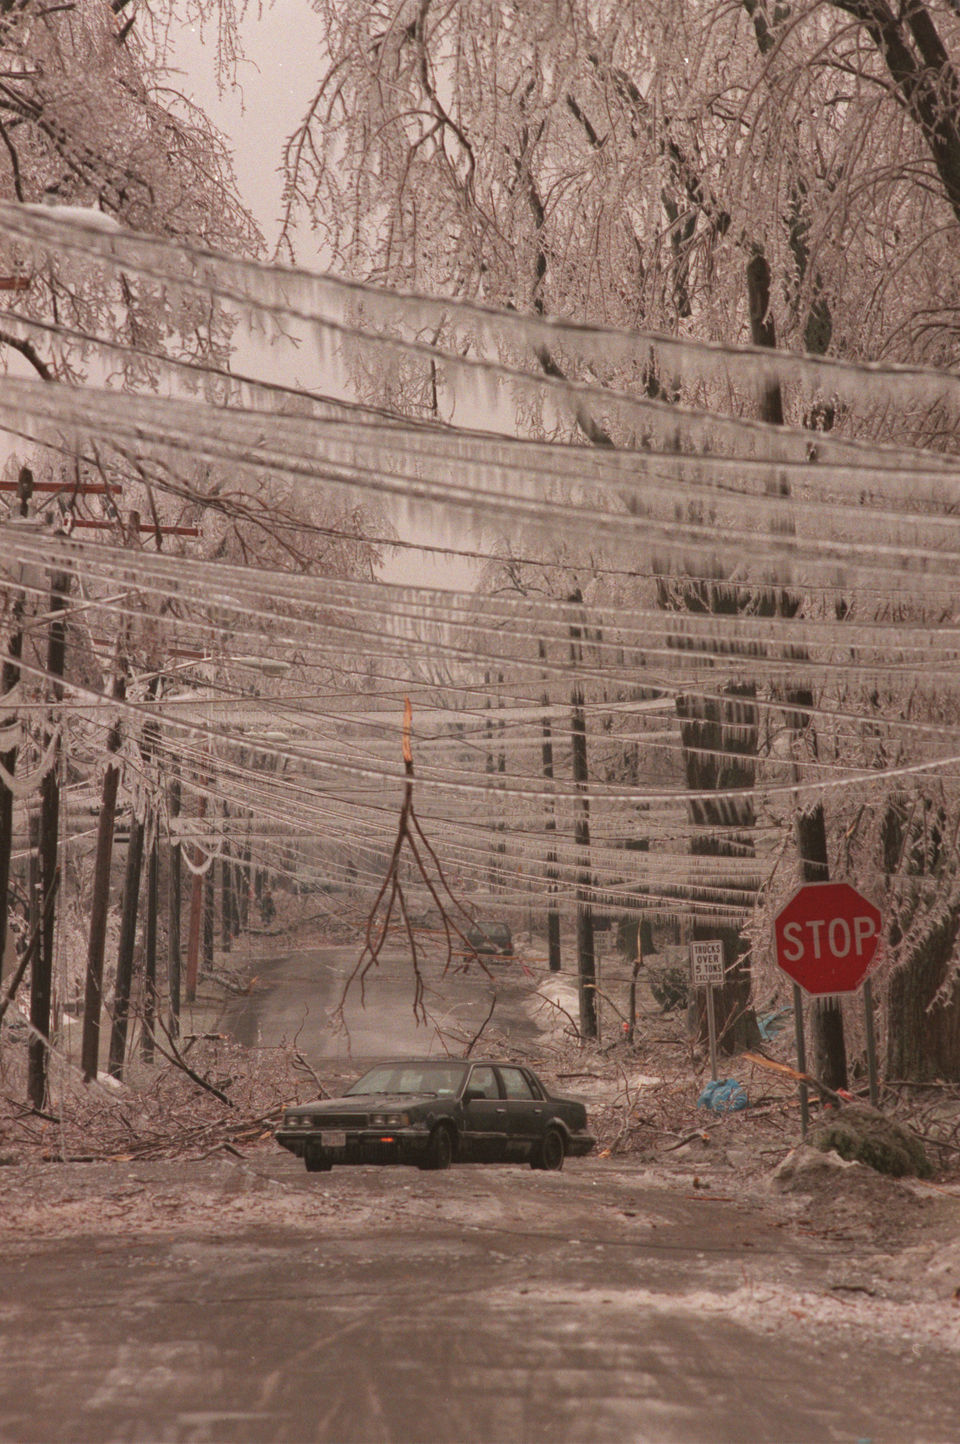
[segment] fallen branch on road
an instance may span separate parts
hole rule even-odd
[[[236,1105],[227,1095],[196,1073],[185,1060],[177,1048],[171,1033],[161,1017],[157,1019],[168,1041],[171,1051],[167,1052],[154,1036],[154,1045],[156,1049],[166,1060],[182,1070],[190,1079],[200,1087],[210,1093],[227,1106],[232,1108]]]

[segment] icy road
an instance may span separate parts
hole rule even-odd
[[[35,1206],[6,1221],[0,1267],[0,1438],[9,1441],[452,1441],[645,1441],[948,1441],[960,1438],[956,1315],[949,1302],[917,1304],[909,1285],[885,1277],[882,1258],[814,1237],[791,1237],[752,1207],[695,1190],[683,1179],[652,1181],[629,1164],[587,1159],[553,1176],[518,1168],[462,1167],[433,1176],[406,1169],[339,1169],[319,1184],[292,1159],[267,1149],[244,1160],[50,1167]]]
[[[829,1215],[803,1224],[760,1190],[744,1191],[733,1171],[714,1171],[707,1187],[688,1162],[645,1169],[637,1160],[589,1158],[547,1175],[522,1167],[461,1166],[433,1175],[406,1168],[344,1168],[314,1176],[268,1140],[242,1157],[223,1151],[202,1160],[13,1166],[0,1169],[0,1438],[4,1441],[327,1441],[384,1444],[681,1444],[811,1441],[955,1441],[960,1439],[960,1303],[953,1297],[959,1207],[942,1217],[937,1241],[919,1226],[898,1236],[839,1238]],[[336,992],[337,960],[289,956],[268,970],[251,1008],[239,1008],[250,1038],[265,1046],[297,1029],[308,1056],[335,1049],[325,1019]],[[467,982],[447,994],[447,1005],[468,1029],[480,1025],[488,1008],[484,986]],[[379,1044],[408,1046],[399,978],[383,977],[383,999],[399,1030]]]

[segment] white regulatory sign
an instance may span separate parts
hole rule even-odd
[[[691,968],[691,980],[694,987],[706,986],[723,983],[724,977],[723,944],[721,939],[690,942]]]

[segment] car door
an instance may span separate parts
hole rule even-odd
[[[519,1067],[499,1065],[497,1070],[503,1087],[508,1142],[507,1151],[509,1157],[526,1157],[535,1143],[541,1138],[544,1130],[546,1104],[524,1070]]]
[[[461,1139],[462,1151],[476,1161],[496,1161],[503,1158],[507,1144],[507,1109],[505,1100],[501,1096],[500,1082],[493,1066],[477,1064],[473,1067],[464,1087],[463,1126]]]

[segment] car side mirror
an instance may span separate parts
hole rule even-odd
[[[467,1089],[463,1100],[465,1105],[477,1100],[481,1100],[486,1098],[486,1092],[482,1089]]]

